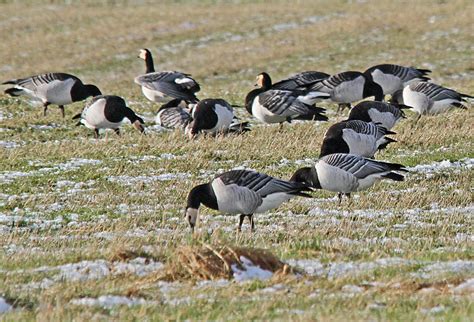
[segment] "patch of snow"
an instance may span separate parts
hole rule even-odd
[[[242,263],[243,268],[242,270],[235,264],[231,266],[233,274],[234,279],[238,282],[242,282],[255,279],[262,280],[266,280],[270,279],[273,275],[272,271],[265,270],[256,265],[251,261],[244,256],[240,256],[240,260]]]
[[[112,308],[118,306],[125,305],[129,307],[138,305],[153,304],[158,304],[155,302],[148,301],[142,298],[131,298],[124,296],[107,295],[103,295],[97,298],[86,298],[72,299],[69,303],[74,305],[93,306],[97,306],[105,308]]]
[[[349,285],[344,285],[341,289],[342,292],[352,294],[362,293],[366,290],[364,288],[356,285],[347,284]]]
[[[474,293],[474,278],[471,278],[453,288],[452,291],[455,294],[470,294]]]
[[[446,311],[447,309],[446,307],[442,305],[439,305],[431,308],[421,309],[420,312],[424,314],[438,314]]]
[[[133,177],[133,176],[121,175],[123,176],[111,176],[107,179],[112,182],[118,183],[125,186],[131,186],[140,183],[151,183],[157,181],[166,181],[186,179],[191,177],[191,174],[187,173],[167,173],[159,175],[143,176],[145,175]]]
[[[0,148],[12,149],[17,148],[24,145],[25,144],[24,142],[6,141],[0,141]]]
[[[12,310],[12,306],[6,302],[6,300],[2,297],[0,297],[0,314],[5,313],[11,310]]]
[[[464,158],[457,161],[453,161],[445,160],[438,162],[434,162],[430,164],[420,164],[413,167],[406,167],[411,172],[425,174],[428,178],[433,176],[434,174],[444,172],[448,170],[458,172],[463,168],[467,169],[471,169],[474,165],[474,158]]]
[[[413,273],[414,276],[420,277],[424,279],[430,279],[446,274],[463,274],[470,273],[474,272],[474,261],[462,260],[457,261],[443,262],[438,262],[430,264],[422,268],[419,272]]]

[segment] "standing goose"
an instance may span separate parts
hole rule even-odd
[[[61,111],[63,117],[65,117],[64,105],[83,100],[90,96],[96,96],[101,95],[100,91],[95,85],[85,84],[77,77],[66,73],[47,73],[20,79],[14,79],[3,82],[4,85],[10,84],[14,86],[5,90],[5,94],[12,96],[16,96],[25,95],[35,100],[41,101],[44,107],[43,114],[46,116],[48,105],[53,104],[58,105]]]
[[[357,120],[347,120],[335,124],[330,127],[326,133],[322,143],[320,157],[336,153],[342,153],[358,155],[364,157],[373,158],[377,150],[384,149],[390,142],[396,142],[396,140],[384,136],[396,133],[389,131],[385,128],[375,124]]]
[[[143,133],[144,131],[143,125],[144,123],[143,119],[136,115],[134,111],[129,108],[122,97],[110,95],[105,95],[103,96],[98,96],[94,97],[81,113],[73,117],[73,119],[80,119],[80,121],[77,125],[83,124],[88,128],[93,129],[95,133],[95,137],[98,138],[100,129],[113,129],[117,134],[121,134],[119,128],[124,118],[129,119],[133,126]]]
[[[325,156],[319,159],[313,167],[308,167],[302,168],[296,171],[290,180],[296,182],[307,183],[312,187],[318,189],[322,189],[335,192],[338,192],[339,202],[344,194],[349,197],[352,192],[364,190],[370,188],[374,183],[383,179],[390,179],[396,181],[404,181],[404,176],[392,171],[407,171],[403,165],[399,164],[376,161],[371,159],[367,159],[356,155],[340,153]]]
[[[289,90],[305,90],[316,82],[327,78],[331,75],[321,72],[315,71],[306,71],[294,75],[286,79],[277,82],[272,85],[272,89]]]
[[[431,80],[426,75],[431,72],[431,70],[425,69],[418,69],[414,67],[407,67],[391,64],[381,64],[369,68],[363,73],[374,82],[381,86],[384,95],[393,95],[396,91],[401,90],[408,84],[414,82]]]
[[[162,102],[166,103],[174,99],[179,99],[194,103],[198,101],[197,97],[194,94],[200,90],[199,84],[188,74],[175,71],[169,71],[155,72],[152,55],[148,49],[141,49],[138,57],[146,61],[146,74],[135,77],[135,83],[141,86],[143,93],[148,100],[155,102]]]
[[[155,120],[157,124],[165,128],[175,129],[177,128],[181,129],[185,129],[188,124],[192,121],[192,117],[189,110],[188,105],[185,101],[179,99],[175,99],[161,106],[156,116]]]
[[[264,174],[248,170],[232,170],[219,175],[210,182],[196,186],[188,193],[187,204],[185,213],[190,226],[194,230],[198,215],[198,209],[202,203],[207,207],[228,214],[240,214],[238,230],[240,231],[244,218],[248,216],[251,224],[251,229],[254,230],[253,213],[262,213],[278,207],[283,203],[296,196],[312,197],[304,192],[311,191],[306,183],[291,182],[280,180]]]
[[[432,115],[445,112],[453,106],[459,108],[464,109],[468,108],[462,103],[465,102],[467,97],[473,99],[474,97],[466,94],[461,94],[454,90],[446,88],[436,84],[427,82],[420,82],[407,85],[403,91],[403,100],[406,105],[411,107],[419,114],[418,118],[422,115]]]
[[[273,90],[270,76],[266,73],[262,73],[257,76],[257,84],[260,88],[255,89],[248,93],[245,100],[245,106],[247,111],[263,123],[277,123],[290,122],[293,120],[313,120],[328,121],[327,117],[320,113],[324,113],[324,109],[312,105],[315,99],[322,98],[327,98],[330,96],[324,93],[312,92],[310,93],[301,91]]]
[[[208,98],[201,101],[196,104],[191,111],[192,121],[186,126],[186,133],[192,138],[201,132],[214,134],[232,132],[236,131],[240,127],[245,129],[248,123],[242,123],[238,124],[234,123],[236,119],[234,115],[232,106],[229,103],[222,99],[212,99]]]
[[[348,117],[348,120],[359,120],[367,122],[372,122],[380,125],[388,130],[392,129],[397,122],[401,119],[405,117],[403,110],[410,107],[404,105],[391,103],[371,101],[363,101],[358,104],[354,107],[351,110]]]
[[[339,104],[339,108],[338,111],[342,110],[346,107],[350,108],[352,103],[374,95],[376,101],[383,101],[383,89],[362,73],[355,71],[348,71],[333,75],[326,79],[320,81],[311,86],[310,90],[314,90],[330,94],[330,99],[334,102]]]

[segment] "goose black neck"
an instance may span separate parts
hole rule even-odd
[[[145,58],[146,68],[146,73],[150,73],[155,72],[153,58],[152,59],[152,54],[149,52],[148,52]]]
[[[266,73],[264,72],[260,74],[262,77],[262,83],[261,88],[265,90],[267,90],[271,88],[272,86],[272,82],[271,77]]]
[[[198,209],[201,203],[210,208],[218,211],[218,206],[216,197],[212,188],[210,184],[202,184],[197,186],[192,189],[188,195],[187,204],[187,208]]]
[[[303,167],[305,168],[298,169],[293,175],[289,181],[298,182],[309,184],[312,187],[317,189],[321,189],[321,187],[317,173],[315,167]]]
[[[378,84],[374,82],[366,77],[366,82],[364,88],[363,94],[363,98],[374,96],[375,101],[383,101],[384,97],[384,95],[382,87]]]
[[[102,95],[100,90],[94,85],[90,85],[90,84],[85,85],[81,82],[75,82],[70,91],[71,98],[73,102],[81,101],[91,96],[95,97],[96,96]]]
[[[248,93],[245,99],[245,107],[248,112],[248,113],[252,115],[252,107],[254,99],[261,93],[265,91],[265,89],[261,88],[257,88]]]

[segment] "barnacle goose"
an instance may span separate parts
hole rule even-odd
[[[330,100],[340,105],[338,110],[342,110],[346,107],[350,108],[352,103],[374,95],[376,101],[383,101],[383,91],[381,87],[365,75],[362,73],[355,71],[347,71],[329,77],[316,83],[310,87],[310,90],[314,90],[330,94]]]
[[[141,49],[138,57],[146,61],[146,74],[135,77],[135,83],[141,86],[143,93],[148,100],[155,102],[168,102],[174,99],[181,99],[190,102],[197,102],[198,100],[194,94],[200,90],[199,84],[188,74],[175,71],[169,71],[155,72],[152,55],[148,49]]]
[[[312,187],[318,189],[322,189],[335,192],[338,192],[339,202],[344,194],[349,197],[352,192],[364,190],[369,188],[376,182],[383,179],[390,179],[396,181],[404,181],[404,176],[393,171],[407,171],[403,165],[378,161],[351,154],[339,153],[335,153],[320,158],[313,167],[308,167],[302,168],[296,171],[290,180],[296,182],[307,183]]]
[[[175,99],[161,106],[156,116],[155,121],[157,124],[165,128],[174,129],[178,128],[181,129],[185,129],[188,124],[192,121],[192,117],[187,103],[180,99]]]
[[[90,96],[96,96],[101,95],[100,91],[95,85],[85,84],[77,77],[66,73],[46,73],[25,78],[8,80],[2,83],[4,85],[15,85],[5,90],[5,94],[12,96],[26,95],[34,100],[41,101],[44,107],[43,114],[46,116],[48,105],[53,104],[58,105],[61,111],[63,117],[65,116],[64,105],[83,100]]]
[[[278,90],[272,89],[271,77],[266,73],[262,73],[257,76],[257,84],[260,88],[255,89],[248,93],[245,100],[245,106],[247,111],[263,123],[277,123],[290,122],[293,120],[313,120],[328,121],[327,117],[321,114],[325,112],[325,109],[314,106],[314,100],[321,98],[328,98],[329,95],[317,92],[298,91]]]
[[[385,102],[369,101],[363,101],[358,104],[352,108],[348,116],[348,120],[359,120],[367,122],[372,122],[380,125],[388,130],[392,129],[397,122],[403,118],[405,118],[405,114],[403,110],[410,107],[400,104],[390,103]]]
[[[403,90],[403,100],[406,105],[411,107],[419,114],[418,118],[422,115],[431,115],[445,112],[453,106],[459,108],[464,109],[468,108],[462,102],[466,102],[466,98],[474,99],[474,97],[466,94],[462,94],[454,90],[429,82],[417,82],[419,83],[408,84]]]
[[[390,142],[395,142],[397,141],[384,135],[396,134],[379,125],[358,120],[347,120],[335,124],[330,127],[325,134],[321,148],[320,157],[336,153],[345,153],[357,155],[364,157],[373,158],[377,150],[384,149]]]
[[[330,77],[330,75],[322,72],[314,71],[306,71],[294,75],[286,79],[284,79],[273,84],[272,85],[272,89],[289,90],[305,90],[311,85],[320,80]]]
[[[247,122],[241,123],[236,123],[236,118],[234,115],[232,106],[229,103],[222,99],[214,99],[208,98],[199,102],[192,108],[191,113],[192,119],[186,127],[186,133],[191,139],[201,132],[213,134],[233,132],[238,132],[240,128],[242,132],[248,131]]]
[[[134,111],[129,108],[122,97],[111,95],[101,95],[93,98],[86,106],[82,112],[73,117],[73,119],[81,119],[77,125],[84,124],[86,127],[94,130],[95,137],[98,138],[100,128],[101,129],[113,129],[117,134],[121,134],[119,128],[124,118],[129,119],[133,126],[143,133],[144,129],[143,125],[144,123],[143,119],[136,115]]]
[[[368,68],[364,73],[365,75],[381,86],[384,95],[393,95],[398,90],[403,89],[405,85],[414,82],[431,80],[426,75],[431,72],[431,70],[425,69],[418,69],[414,67],[408,67],[392,64],[381,64]]]
[[[283,203],[296,196],[312,197],[304,192],[312,191],[306,183],[292,182],[277,179],[267,175],[253,171],[247,170],[232,170],[217,176],[211,182],[195,186],[188,194],[185,215],[193,231],[196,224],[200,205],[203,204],[207,207],[228,214],[240,214],[238,230],[240,231],[245,216],[249,218],[252,230],[254,230],[253,214],[266,212],[279,206]]]

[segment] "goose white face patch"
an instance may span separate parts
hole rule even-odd
[[[144,60],[146,60],[147,52],[143,49],[141,49],[138,57]]]

